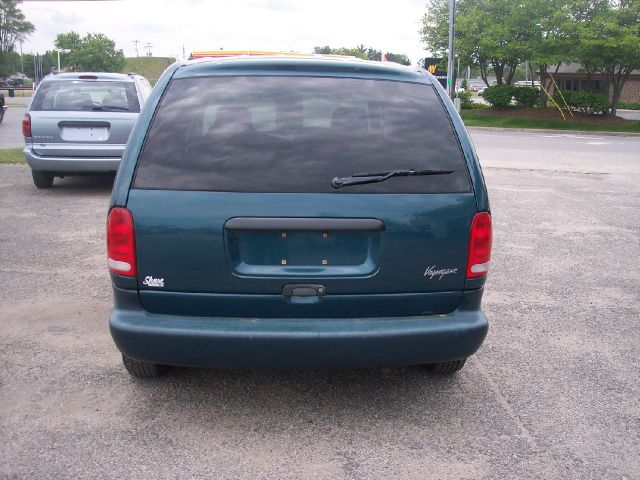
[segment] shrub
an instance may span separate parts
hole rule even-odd
[[[473,103],[472,98],[472,94],[469,92],[459,92],[455,93],[454,98],[456,97],[461,99],[461,107],[465,109],[469,109],[472,108]]]
[[[507,85],[497,85],[484,88],[483,98],[494,108],[497,109],[505,108],[510,105],[512,100],[514,87]]]
[[[640,102],[632,102],[628,104],[627,104],[626,108],[633,110],[640,110]]]
[[[535,106],[540,92],[536,89],[529,87],[513,87],[513,96],[515,100],[518,107],[526,108]]]
[[[610,107],[610,103],[607,97],[603,93],[584,91],[565,91],[563,94],[567,104],[571,110],[589,114],[590,115],[607,113]],[[564,107],[564,103],[558,92],[554,96],[555,101],[562,107]]]
[[[618,100],[616,107],[619,109],[626,109],[627,107],[626,103],[624,101],[620,100]]]

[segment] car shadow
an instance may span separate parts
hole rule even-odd
[[[50,189],[44,190],[48,193],[56,195],[81,195],[94,194],[99,195],[110,194],[113,187],[115,176],[114,172],[109,174],[73,176],[55,179],[53,185]]]
[[[385,419],[432,416],[435,409],[438,415],[454,414],[456,409],[465,399],[465,389],[460,386],[468,383],[465,373],[461,372],[451,376],[432,374],[424,367],[390,368],[355,370],[249,370],[189,369],[172,367],[163,378],[143,381],[131,379],[135,386],[127,394],[129,405],[144,405],[144,410],[129,412],[135,417],[154,411],[162,416],[167,415],[189,422],[201,422],[208,417],[222,415],[239,419],[254,419],[257,428],[268,430],[283,428],[292,423],[309,429],[318,418],[331,418],[336,421],[352,422],[356,419]]]

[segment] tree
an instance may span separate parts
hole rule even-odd
[[[27,38],[35,29],[34,25],[30,22],[26,21],[23,12],[17,6],[17,0],[0,0],[0,52],[5,53],[13,51],[16,43],[20,42]]]
[[[387,60],[388,61],[398,63],[404,65],[410,65],[411,63],[410,59],[405,55],[403,54],[398,54],[387,52],[389,53],[385,53]]]
[[[324,46],[322,47],[314,47],[314,53],[321,54],[344,55],[348,56],[352,56],[363,59],[368,59],[367,53],[362,51],[357,48],[344,48],[346,47],[338,48],[333,48],[329,46]]]
[[[540,83],[544,90],[549,91],[552,84],[552,80],[549,75],[551,66],[555,69],[553,73],[557,73],[562,63],[572,58],[575,44],[575,40],[567,29],[567,23],[570,18],[570,8],[567,0],[539,0],[535,6],[539,23],[537,34],[533,39],[532,55],[529,60],[532,66],[535,66],[539,74]],[[547,94],[541,96],[543,106],[547,107],[548,99]]]
[[[499,85],[512,83],[518,65],[532,56],[533,41],[539,33],[540,28],[537,5],[542,0],[523,0],[518,2],[511,0],[459,0],[457,4],[456,29],[456,52],[463,62],[479,66],[483,80],[488,85],[487,73],[490,66],[496,76],[496,80]],[[421,31],[423,41],[431,52],[437,55],[445,56],[448,51],[448,0],[429,0],[428,9],[422,20],[423,25]]]
[[[47,50],[44,54],[40,54],[42,65],[42,73],[45,75],[57,68],[57,52],[54,50]],[[24,67],[23,73],[31,78],[35,78],[34,63],[34,59],[35,55],[31,53],[26,53],[22,55],[22,63]]]
[[[114,41],[110,39],[101,33],[90,33],[83,37],[73,31],[68,33],[60,34],[56,37],[55,45],[57,49],[64,51],[63,57],[64,64],[77,71],[90,71],[119,72],[124,68],[125,58],[122,50],[116,50]]]
[[[598,73],[603,76],[603,88],[605,93],[610,96],[611,106],[610,110],[612,115],[616,115],[618,102],[623,88],[632,71],[640,67],[640,2],[636,0],[589,1],[583,0],[576,3],[573,20],[568,26],[576,40],[574,59],[581,64],[588,74]]]
[[[329,46],[318,47],[314,47],[314,53],[319,54],[348,55],[367,60],[380,61],[382,57],[382,51],[360,44],[353,48],[348,48],[344,47],[338,48],[333,48]],[[389,53],[385,53],[388,61],[399,63],[405,65],[410,65],[411,63],[408,57],[403,54]]]
[[[0,0],[0,74],[5,75],[9,75],[15,72],[16,65],[19,65],[19,58],[15,52],[15,45],[20,42],[24,41],[35,29],[34,25],[30,22],[26,21],[23,13],[17,6],[18,2],[14,0]]]

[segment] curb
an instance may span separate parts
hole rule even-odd
[[[564,134],[602,136],[617,136],[640,137],[640,133],[632,132],[591,131],[573,130],[549,129],[525,128],[512,128],[490,127],[468,126],[470,127],[466,127],[469,132],[478,131],[514,132],[555,134],[559,135]]]

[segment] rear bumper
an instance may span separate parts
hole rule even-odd
[[[235,368],[366,368],[390,365],[401,366],[424,364],[465,358],[476,352],[486,335],[488,328],[487,320],[480,308],[481,290],[466,292],[459,308],[450,314],[419,317],[324,319],[278,319],[190,317],[152,314],[141,308],[135,291],[115,288],[116,304],[109,321],[112,336],[120,351],[131,358],[154,363],[200,367]]]
[[[26,146],[23,151],[25,158],[31,169],[36,170],[52,172],[68,173],[113,172],[117,171],[121,161],[121,157],[57,157],[41,156],[34,153],[31,146]]]

